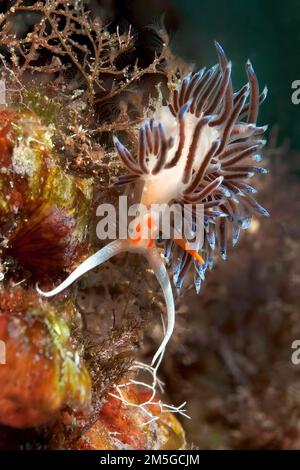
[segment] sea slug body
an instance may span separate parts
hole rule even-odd
[[[87,259],[60,285],[49,293],[38,291],[45,296],[56,295],[84,274],[122,251],[138,252],[146,256],[163,290],[167,307],[168,323],[164,339],[153,359],[153,364],[159,362],[174,329],[175,311],[172,290],[167,271],[156,245],[163,245],[166,259],[172,266],[174,285],[180,289],[189,268],[194,265],[194,283],[198,293],[205,276],[206,270],[213,266],[215,253],[219,252],[223,259],[227,259],[227,244],[230,239],[233,246],[237,243],[241,230],[248,228],[253,214],[258,213],[268,217],[268,212],[254,198],[255,188],[248,183],[254,175],[268,173],[266,169],[258,165],[262,158],[261,151],[266,142],[262,136],[268,127],[256,125],[259,107],[266,97],[267,87],[260,94],[257,78],[250,61],[246,62],[247,84],[234,94],[231,79],[231,66],[221,46],[216,42],[219,63],[213,67],[185,76],[170,97],[168,103],[156,111],[152,119],[144,121],[139,130],[139,145],[136,157],[114,136],[115,148],[128,174],[119,177],[115,185],[139,184],[142,188],[140,202],[149,209],[152,204],[170,204],[174,201],[182,205],[191,204],[194,219],[197,203],[203,206],[204,237],[202,246],[197,249],[191,249],[186,241],[173,238],[165,239],[154,229],[156,244],[141,238],[137,240],[115,240]],[[149,218],[145,221],[149,226]]]

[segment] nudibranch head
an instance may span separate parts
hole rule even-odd
[[[218,251],[224,260],[227,256],[227,243],[230,236],[233,246],[237,243],[241,229],[247,229],[255,212],[267,216],[268,212],[251,196],[257,191],[247,181],[257,174],[267,173],[266,169],[258,165],[262,158],[261,151],[265,143],[263,136],[267,126],[259,127],[256,124],[259,106],[267,96],[267,87],[260,94],[257,78],[250,61],[246,62],[246,71],[249,82],[234,94],[231,79],[231,63],[227,59],[222,47],[216,42],[219,64],[186,76],[171,95],[168,104],[157,110],[152,119],[146,121],[140,126],[138,151],[136,157],[114,136],[114,141],[116,149],[129,174],[121,177],[115,182],[118,186],[143,181],[143,188],[140,202],[147,206],[154,204],[169,204],[173,201],[194,206],[202,203],[204,212],[204,241],[201,251],[202,263],[196,257],[173,239],[164,240],[165,256],[173,262],[173,268],[175,285],[180,288],[189,266],[194,262],[195,270],[195,286],[199,290],[207,268],[212,266],[214,251]]]

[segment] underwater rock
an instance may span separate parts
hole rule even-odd
[[[162,413],[159,404],[153,403],[146,406],[148,412],[151,413],[152,418],[138,405],[145,402],[150,398],[151,394],[143,388],[132,385],[128,385],[123,389],[123,395],[126,402],[122,402],[117,398],[108,393],[105,404],[101,408],[96,420],[88,430],[76,441],[72,445],[72,449],[91,450],[119,450],[123,449],[134,450],[176,450],[185,449],[185,435],[181,425],[172,412]]]
[[[19,112],[4,108],[0,112],[0,240],[7,250],[6,252],[21,263],[22,267],[31,272],[35,279],[51,278],[71,269],[87,252],[86,240],[88,220],[88,205],[91,195],[91,185],[89,180],[66,174],[59,164],[59,156],[55,153],[53,141],[55,130],[54,124],[46,125],[36,114],[29,112]]]
[[[62,407],[68,406],[75,410],[88,410],[90,405],[91,391],[91,383],[89,374],[83,363],[79,352],[71,341],[69,325],[75,313],[74,305],[70,300],[51,304],[41,299],[34,290],[26,290],[19,286],[6,288],[2,285],[0,289],[0,339],[5,343],[6,355],[5,364],[0,364],[0,423],[18,428],[34,427],[43,424],[56,417]]]

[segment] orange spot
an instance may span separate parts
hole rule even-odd
[[[154,245],[154,239],[149,239],[148,244],[148,248],[152,248]]]
[[[147,228],[151,230],[151,235],[153,235],[149,238],[143,240],[147,242],[147,246],[148,248],[152,248],[154,246],[155,242],[154,243],[156,227],[153,218],[149,215],[148,214],[145,223],[147,224]],[[134,237],[133,235],[132,240],[133,244],[137,244],[141,242],[143,233],[141,224],[140,223],[136,225]]]
[[[147,220],[147,225],[149,229],[150,229],[154,228],[155,230],[155,225],[153,219],[150,215],[148,215]]]
[[[137,244],[141,241],[141,237],[137,237],[139,238],[132,238],[132,243]]]
[[[141,223],[137,224],[137,226],[136,226],[134,235],[132,237],[132,241],[135,245],[136,244],[140,242],[142,237],[141,236],[140,234],[141,230],[141,224],[139,224]]]
[[[187,252],[196,259],[199,263],[204,264],[204,260],[198,252],[189,246],[187,242],[186,242],[182,239],[174,239],[174,242],[180,247]]]

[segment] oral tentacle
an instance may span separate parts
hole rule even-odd
[[[89,271],[102,264],[114,256],[120,253],[125,251],[129,251],[130,247],[128,240],[115,240],[104,247],[88,258],[75,269],[61,284],[54,289],[48,292],[44,292],[36,285],[37,292],[45,297],[51,297],[57,295],[72,284],[83,275]]]
[[[173,333],[175,322],[175,307],[172,289],[167,270],[160,256],[159,252],[153,249],[149,250],[140,246],[134,245],[130,240],[115,240],[88,258],[77,268],[58,286],[54,289],[48,292],[44,292],[36,285],[37,293],[45,297],[51,297],[58,294],[71,285],[83,275],[102,264],[114,256],[122,252],[137,252],[144,255],[147,259],[162,289],[165,300],[167,312],[167,327],[164,338],[152,361],[152,366],[161,359],[164,351]]]
[[[164,338],[159,348],[155,354],[152,361],[151,365],[154,366],[157,361],[160,360],[167,345],[173,333],[175,324],[175,309],[173,293],[168,273],[164,263],[160,256],[159,252],[155,250],[151,250],[147,255],[148,260],[149,264],[153,271],[160,285],[164,295],[166,305],[167,313],[167,326]]]

